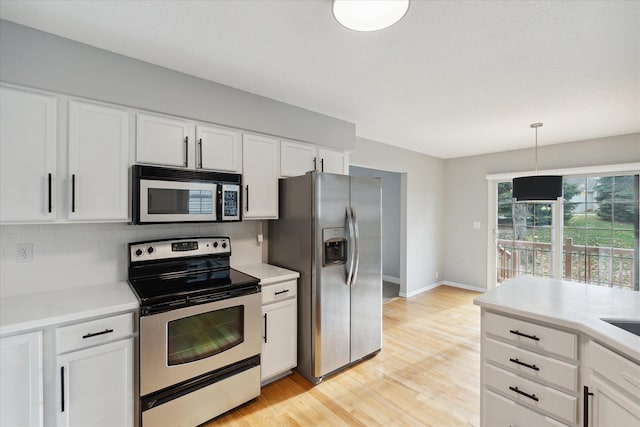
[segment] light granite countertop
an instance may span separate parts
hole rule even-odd
[[[293,271],[265,263],[258,263],[254,264],[235,266],[234,268],[244,273],[260,279],[260,284],[263,286],[284,281],[297,279],[300,275],[298,272]]]
[[[600,319],[633,320],[640,321],[640,292],[530,276],[521,276],[510,280],[473,300],[476,305],[489,309],[545,322],[582,332],[603,343],[640,363],[640,337],[610,324]]]
[[[139,307],[138,301],[126,282],[117,282],[108,284],[64,289],[9,297],[0,299],[0,336],[23,332],[46,327],[51,325],[82,320],[94,317],[105,316],[121,312],[132,311]]]

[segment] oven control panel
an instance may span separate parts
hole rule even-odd
[[[216,255],[231,256],[231,250],[230,239],[227,237],[199,237],[195,238],[174,239],[133,243],[129,244],[130,254],[130,261],[133,263],[142,261],[161,260],[186,257],[208,255]]]

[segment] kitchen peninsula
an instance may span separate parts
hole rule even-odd
[[[481,348],[481,418],[483,426],[510,424],[543,426],[611,426],[615,425],[640,426],[640,336],[614,325],[609,322],[627,322],[627,326],[640,321],[640,293],[552,279],[523,276],[512,280],[475,299],[474,304],[481,306],[482,325]]]

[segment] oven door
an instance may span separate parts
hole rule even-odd
[[[261,293],[255,293],[209,303],[182,308],[140,318],[140,396],[148,394],[259,354],[261,349]]]
[[[214,182],[187,182],[167,180],[158,180],[140,179],[139,184],[139,221],[144,223],[153,222],[177,222],[200,221],[217,221],[217,196],[218,185]]]

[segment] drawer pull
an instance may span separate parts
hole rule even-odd
[[[278,295],[283,294],[289,292],[289,289],[285,289],[287,290],[278,291],[274,293],[274,295]]]
[[[510,330],[509,332],[516,335],[531,339],[535,341],[541,341],[539,340],[541,339],[534,335],[530,335],[522,333],[517,330]]]
[[[540,399],[534,394],[529,394],[525,392],[518,389],[518,387],[514,387],[510,386],[509,389],[517,393],[533,400],[537,402]]]
[[[114,332],[114,330],[112,329],[104,329],[106,330],[94,333],[89,333],[83,336],[82,338],[85,339],[93,337],[110,333]]]
[[[541,369],[534,364],[533,365],[525,363],[526,362],[519,361],[519,359],[515,358],[510,358],[509,360],[514,363],[531,369],[538,371]]]

